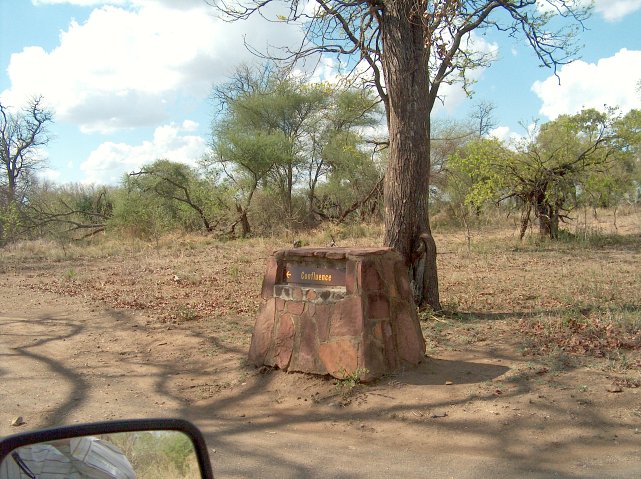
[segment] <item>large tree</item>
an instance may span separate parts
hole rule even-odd
[[[284,210],[284,216],[290,223],[294,217],[293,198],[294,186],[306,160],[303,145],[309,142],[309,132],[315,130],[321,113],[329,102],[322,85],[307,85],[301,79],[267,69],[260,71],[242,65],[235,73],[229,82],[214,89],[214,95],[223,110],[213,129],[213,159],[223,166],[228,175],[244,193],[239,209],[243,222],[244,234],[248,233],[247,212],[252,197],[260,182],[269,178],[280,193]]]
[[[292,0],[286,15],[276,16],[282,21],[299,24],[305,28],[305,42],[298,48],[287,50],[286,59],[295,60],[320,53],[351,56],[356,54],[369,68],[373,84],[385,105],[389,135],[389,159],[385,179],[385,225],[384,244],[398,250],[407,259],[417,304],[429,303],[434,309],[440,309],[436,260],[436,246],[431,233],[428,213],[430,158],[430,116],[442,85],[458,80],[469,87],[467,72],[476,67],[489,64],[492,58],[475,48],[470,34],[475,31],[495,29],[511,36],[522,34],[542,64],[555,69],[558,65],[571,61],[576,53],[573,42],[578,28],[590,10],[574,0],[361,0],[354,1],[317,0],[313,10],[308,1]],[[230,19],[245,19],[258,12],[268,16],[271,0],[243,0],[228,2],[222,1],[216,4]],[[557,16],[565,17],[569,22],[554,22]]]
[[[42,97],[37,97],[30,100],[22,110],[14,112],[0,102],[0,157],[4,175],[1,181],[5,189],[5,199],[6,203],[20,202],[22,198],[20,186],[21,180],[26,180],[32,172],[40,166],[43,162],[40,149],[49,143],[50,137],[46,128],[53,119],[53,113],[43,105],[44,101]]]
[[[44,101],[42,97],[34,97],[21,110],[15,111],[0,102],[0,163],[3,171],[0,175],[0,243],[15,236],[23,226],[22,207],[29,189],[33,182],[35,170],[42,166],[44,161],[41,150],[49,142],[50,138],[47,129],[53,118],[52,112],[44,106]]]

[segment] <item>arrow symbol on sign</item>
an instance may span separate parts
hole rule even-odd
[[[291,278],[291,273],[290,271],[286,271],[286,277],[287,279]]]

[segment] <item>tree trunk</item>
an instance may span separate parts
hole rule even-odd
[[[519,240],[523,240],[524,237],[527,231],[527,229],[530,223],[531,210],[532,206],[530,202],[527,202],[525,206],[525,210],[522,215],[521,220],[521,224],[520,231]]]
[[[7,206],[11,205],[16,203],[17,197],[17,186],[16,177],[11,169],[7,169],[7,200],[6,202]]]
[[[537,199],[537,214],[539,221],[539,236],[554,239],[558,239],[559,215],[558,207],[552,204],[546,199],[544,194],[541,194]]]
[[[430,156],[429,146],[430,124],[428,69],[428,56],[424,44],[422,12],[413,0],[385,1],[384,19],[381,23],[383,50],[383,68],[388,95],[388,100],[386,105],[389,135],[389,157],[384,186],[385,218],[384,244],[394,248],[403,255],[408,266],[417,305],[429,304],[434,310],[440,310],[436,261],[436,246],[430,231],[428,216]]]
[[[244,238],[248,237],[251,233],[251,229],[247,214],[247,210],[243,208],[240,218],[242,230],[242,237]]]

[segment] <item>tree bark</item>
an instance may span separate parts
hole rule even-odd
[[[547,237],[551,239],[558,239],[559,217],[559,209],[557,205],[551,204],[545,196],[545,192],[541,192],[537,197],[536,209],[539,222],[539,237]]]
[[[440,310],[436,261],[436,246],[431,234],[428,215],[430,156],[429,144],[430,132],[430,113],[428,71],[428,55],[425,46],[422,13],[418,2],[410,0],[385,1],[384,19],[381,23],[383,51],[382,62],[388,97],[386,105],[389,135],[389,156],[384,188],[385,214],[384,244],[393,248],[403,255],[407,263],[417,305],[429,304],[434,310]]]

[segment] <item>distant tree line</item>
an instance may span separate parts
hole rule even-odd
[[[47,129],[54,117],[40,97],[32,100],[16,114],[0,104],[0,127],[3,173],[0,183],[0,245],[19,239],[48,238],[63,240],[82,239],[104,232],[152,240],[170,232],[199,232],[229,238],[263,235],[313,228],[328,222],[382,222],[383,173],[387,162],[380,105],[368,92],[308,81],[275,70],[240,67],[227,83],[212,92],[220,108],[213,123],[210,152],[193,166],[160,159],[124,176],[119,186],[60,185],[37,179],[37,169],[43,166],[42,151],[50,139]],[[480,103],[466,122],[434,122],[432,130],[431,167],[432,210],[466,226],[485,211],[499,207],[520,212],[520,237],[533,225],[537,225],[539,235],[555,239],[576,208],[616,207],[624,203],[638,204],[641,200],[641,111],[633,110],[624,115],[613,109],[603,112],[589,109],[536,126],[527,137],[507,144],[488,135],[495,123],[492,104]]]
[[[366,90],[349,89],[323,83],[310,83],[306,79],[267,68],[257,69],[241,66],[227,83],[214,89],[213,95],[220,108],[212,125],[211,148],[205,157],[194,160],[195,167],[162,158],[124,176],[120,184],[114,187],[73,184],[59,185],[38,179],[34,173],[44,165],[42,150],[49,140],[46,127],[53,121],[53,114],[44,107],[42,98],[34,99],[23,112],[15,114],[2,105],[2,158],[5,171],[0,182],[0,241],[3,245],[16,239],[45,237],[82,239],[107,231],[151,240],[171,231],[198,232],[233,238],[315,227],[323,222],[378,221],[382,219],[382,173],[385,161],[384,141],[379,138],[382,113],[378,101]]]

